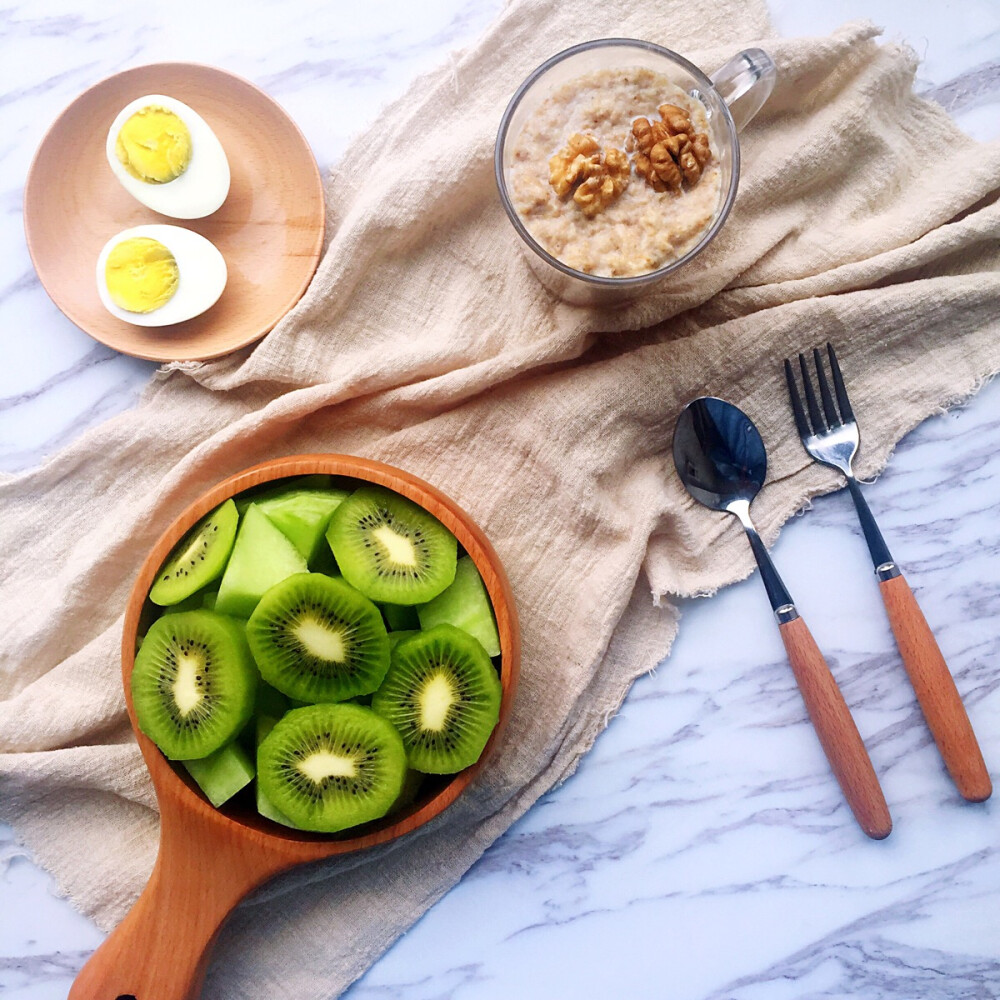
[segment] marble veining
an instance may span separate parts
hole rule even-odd
[[[0,412],[25,404],[67,383],[79,375],[87,368],[111,361],[117,356],[117,352],[100,344],[96,344],[75,363],[55,373],[40,384],[8,397],[0,398]]]
[[[936,102],[953,115],[984,103],[995,103],[1000,89],[1000,60],[980,65],[958,76],[944,84],[921,91],[921,96]]]
[[[964,805],[947,778],[899,663],[849,497],[840,493],[824,497],[784,528],[773,555],[844,691],[882,780],[896,825],[891,839],[878,845],[861,838],[831,778],[792,679],[761,587],[754,577],[707,600],[682,602],[682,628],[670,658],[638,683],[574,776],[544,798],[345,995],[350,1000],[468,1000],[623,997],[632,1000],[837,1000],[984,1000],[1000,995],[998,804]],[[472,40],[501,8],[501,0],[377,0],[365,5],[251,2],[241,20],[202,0],[179,0],[168,9],[97,12],[71,0],[8,6],[0,20],[0,235],[6,248],[0,266],[0,471],[29,468],[94,424],[134,404],[155,367],[94,344],[53,307],[33,274],[21,231],[20,192],[30,159],[48,123],[84,86],[127,65],[182,57],[226,66],[265,87],[294,115],[323,165],[334,163],[348,139],[414,78]],[[903,566],[957,679],[995,778],[1000,761],[1000,526],[994,513],[1000,490],[1000,385],[992,384],[966,406],[925,423],[900,444],[886,472],[865,490],[894,555]],[[944,105],[976,139],[1000,136],[1000,8],[985,0],[923,10],[897,0],[771,0],[777,29],[786,34],[826,32],[852,17],[869,16],[919,53],[918,91]],[[60,999],[102,935],[64,900],[5,827],[0,826],[0,994],[11,1000]]]

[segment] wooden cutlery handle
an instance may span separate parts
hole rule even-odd
[[[984,801],[990,797],[992,790],[991,780],[970,722],[952,676],[928,624],[909,586],[901,575],[880,582],[880,588],[890,623],[906,669],[927,723],[946,766],[962,796],[969,801]]]
[[[836,778],[850,807],[863,831],[873,839],[884,839],[892,830],[892,820],[876,774],[859,732],[842,694],[810,632],[801,617],[780,625],[780,631],[790,662],[815,730]]]

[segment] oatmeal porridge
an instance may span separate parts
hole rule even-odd
[[[579,271],[605,276],[631,276],[651,272],[693,249],[719,210],[721,178],[719,163],[710,148],[704,107],[661,74],[645,68],[599,70],[559,86],[528,118],[514,144],[508,183],[513,204],[533,238],[553,256]]]

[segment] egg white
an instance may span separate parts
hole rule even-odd
[[[197,233],[180,227],[164,224],[152,224],[130,228],[119,233],[106,243],[99,255],[96,268],[97,290],[102,303],[108,311],[121,320],[137,326],[156,327],[179,323],[199,315],[214,305],[224,290],[227,279],[227,266],[221,253],[209,240]],[[148,313],[136,313],[123,309],[112,300],[106,284],[105,269],[109,253],[121,241],[137,237],[147,237],[162,243],[173,255],[178,266],[179,278],[176,292],[163,306]]]
[[[147,95],[131,102],[118,114],[110,128],[106,143],[106,156],[113,172],[125,189],[140,202],[158,213],[180,219],[202,218],[218,210],[226,199],[230,185],[230,168],[224,149],[210,126],[192,109],[176,99],[163,95]],[[162,107],[176,115],[186,124],[191,137],[191,159],[185,171],[178,178],[163,184],[147,183],[132,176],[118,159],[115,150],[118,135],[123,125],[133,114],[150,105]]]

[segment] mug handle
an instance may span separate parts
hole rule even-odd
[[[771,94],[776,80],[777,72],[774,62],[766,52],[759,48],[743,50],[710,76],[716,90],[730,109],[737,131],[741,131],[759,111]]]

